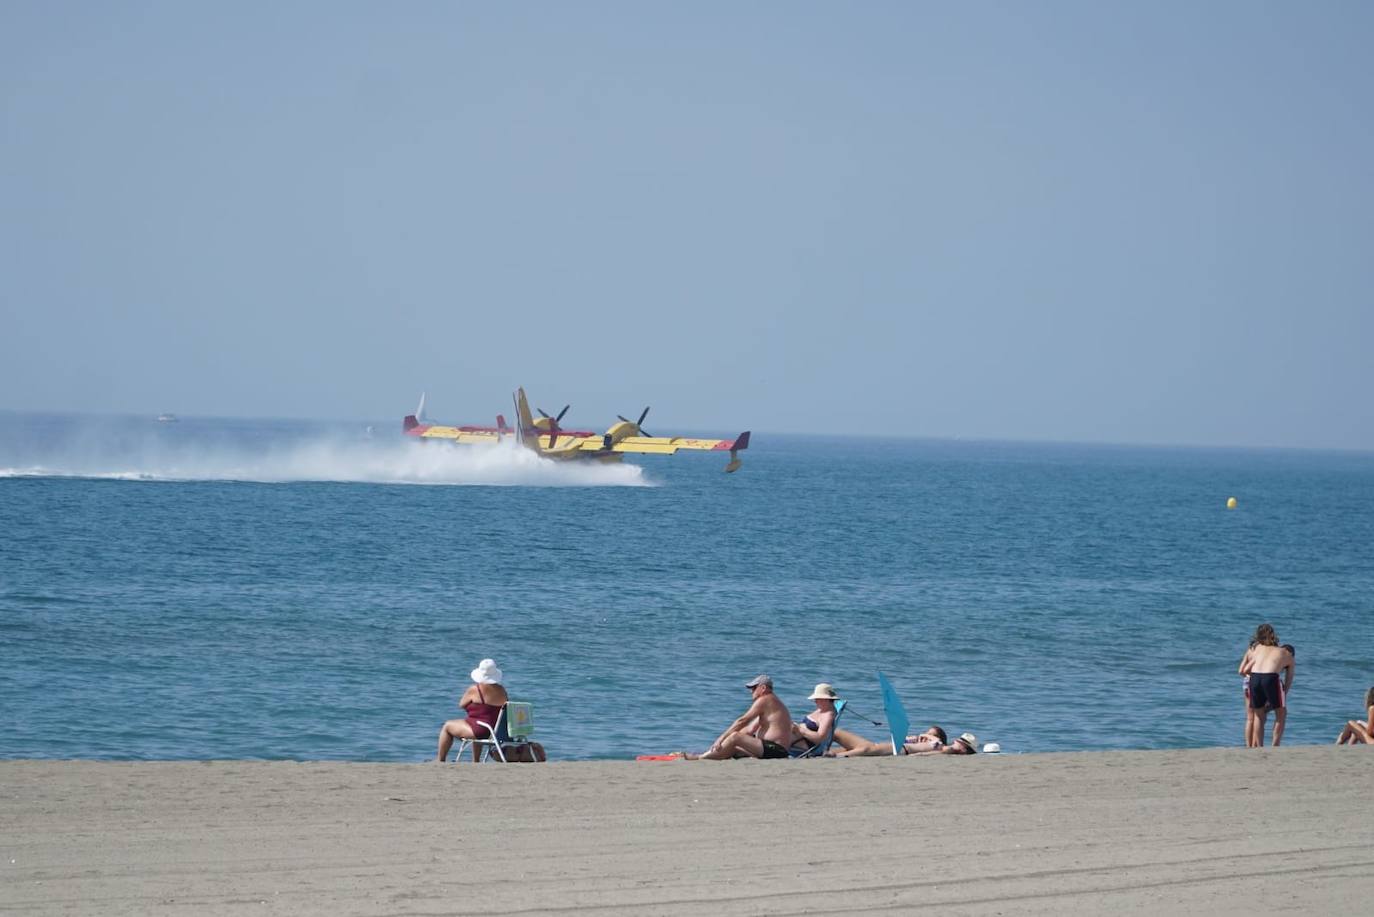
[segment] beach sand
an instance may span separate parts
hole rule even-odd
[[[1209,913],[1368,911],[1374,896],[1374,752],[1367,748],[1299,747],[1259,751],[1232,749],[772,762],[598,762],[500,766],[253,762],[0,762],[0,913],[387,914],[505,913],[746,914],[909,912],[931,904],[967,914]]]

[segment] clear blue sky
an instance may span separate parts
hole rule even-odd
[[[486,421],[522,382],[549,411],[573,401],[568,421],[591,427],[653,403],[654,430],[883,432],[992,438],[1374,448],[1374,3],[459,3],[7,2],[0,20],[0,409],[399,419],[427,389],[433,416],[454,421]]]

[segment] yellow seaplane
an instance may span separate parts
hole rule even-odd
[[[561,460],[619,461],[628,453],[671,455],[681,449],[730,452],[730,460],[724,469],[728,473],[737,471],[742,464],[738,453],[749,447],[750,431],[745,431],[733,440],[706,439],[652,436],[641,427],[649,411],[648,406],[634,421],[622,416],[603,433],[562,428],[560,422],[569,409],[567,405],[555,416],[536,408],[539,417],[533,417],[524,389],[519,387],[513,396],[517,421],[516,428],[509,427],[503,415],[497,414],[497,426],[449,426],[430,423],[424,416],[424,394],[415,414],[407,415],[403,421],[403,433],[423,440],[438,440],[464,444],[494,444],[508,437],[546,458]]]

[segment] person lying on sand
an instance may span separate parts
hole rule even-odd
[[[932,726],[926,732],[919,735],[909,736],[903,746],[903,753],[914,756],[937,755],[972,755],[978,752],[977,738],[971,733],[966,732],[950,743],[946,744],[944,731],[938,726]],[[887,744],[873,743],[847,732],[847,738],[858,740],[858,744],[834,755],[838,757],[844,757],[866,755],[891,755],[891,746]],[[835,742],[840,742],[840,731],[837,729]]]
[[[834,744],[842,746],[843,751],[831,751],[828,756],[839,757],[870,756],[892,755],[892,747],[890,742],[873,742],[853,732],[837,729],[834,738]],[[947,740],[945,731],[939,725],[932,725],[923,733],[916,735],[907,735],[902,751],[907,754],[916,754],[939,750],[945,747]]]
[[[816,702],[816,709],[792,726],[792,736],[791,747],[795,750],[803,753],[825,741],[835,720],[836,714],[835,704],[839,697],[830,683],[819,683],[808,698]]]
[[[1352,720],[1348,722],[1338,737],[1336,744],[1374,744],[1374,686],[1366,692],[1364,700],[1366,708],[1366,721]]]
[[[703,754],[697,755],[683,753],[682,757],[691,760],[721,760],[740,757],[747,757],[768,759],[789,757],[788,746],[791,740],[793,726],[790,713],[784,703],[774,694],[772,678],[767,675],[760,675],[746,683],[753,700],[747,711],[733,722]]]
[[[967,732],[962,734],[952,742],[937,750],[909,752],[914,755],[933,755],[937,754],[958,755],[972,755],[978,753],[978,743],[975,735]]]

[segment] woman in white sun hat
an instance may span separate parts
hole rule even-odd
[[[792,747],[795,751],[804,752],[822,743],[830,733],[836,717],[836,701],[840,698],[830,683],[818,683],[808,699],[815,701],[816,708],[799,722],[792,725]]]
[[[458,705],[466,712],[466,718],[452,719],[444,723],[438,737],[438,760],[445,761],[455,739],[487,739],[492,737],[501,708],[508,702],[508,695],[502,684],[503,674],[494,661],[488,658],[482,660],[470,674],[472,682],[460,699]],[[474,744],[472,751],[474,761],[478,761],[480,748]]]

